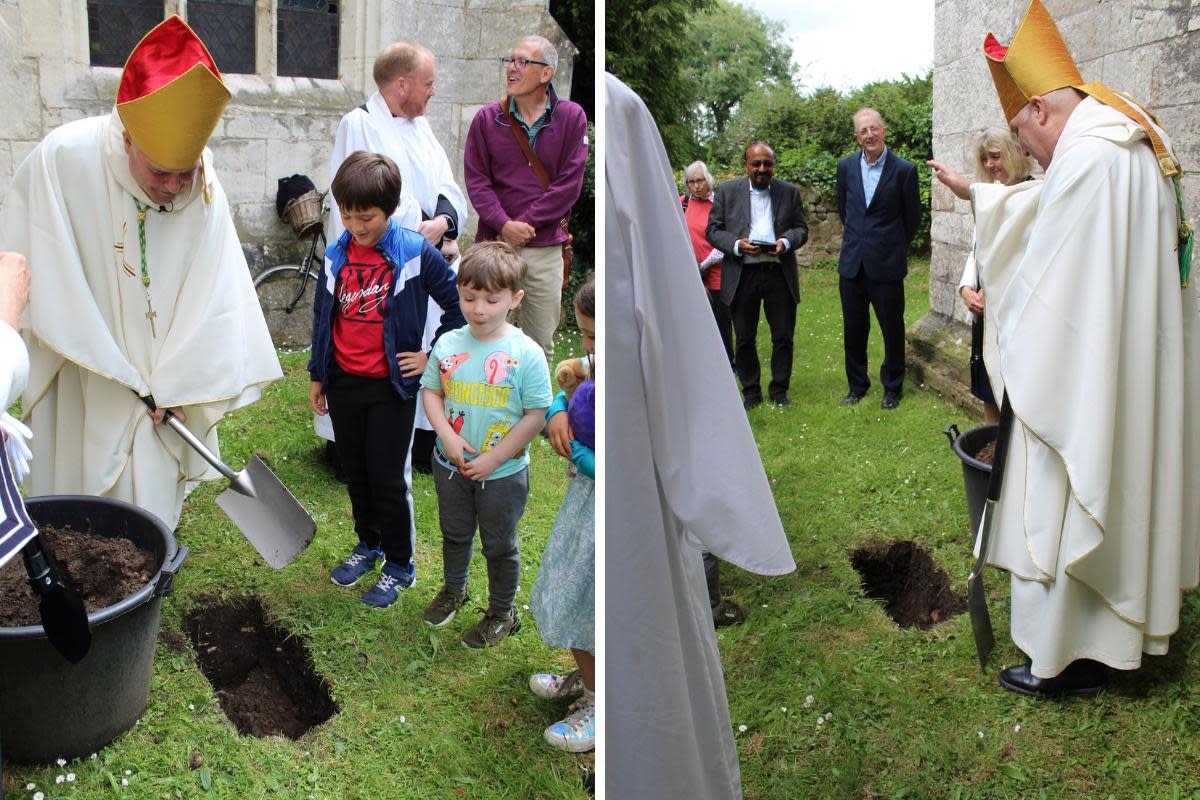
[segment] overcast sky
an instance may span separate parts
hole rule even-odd
[[[766,18],[782,22],[793,49],[793,62],[798,68],[803,90],[810,91],[822,85],[830,85],[840,90],[848,90],[874,81],[900,78],[902,74],[921,75],[933,64],[934,0],[855,0],[839,3],[834,0],[735,0],[758,11]]]

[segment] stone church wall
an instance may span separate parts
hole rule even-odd
[[[258,74],[225,76],[233,97],[210,143],[218,173],[228,195],[252,272],[285,261],[297,260],[301,249],[289,226],[277,218],[273,205],[278,179],[298,172],[309,175],[320,190],[327,189],[329,152],[340,116],[364,102],[374,89],[371,71],[375,56],[384,45],[400,37],[418,41],[433,49],[437,58],[437,93],[428,106],[429,121],[447,152],[461,186],[462,152],[468,126],[479,107],[504,95],[500,59],[523,34],[540,33],[556,43],[561,62],[553,83],[561,96],[568,97],[575,49],[547,11],[547,0],[347,0],[342,5],[338,81],[275,76],[275,0],[256,0]],[[48,131],[65,122],[111,111],[121,70],[89,66],[86,1],[82,0],[0,0],[0,185],[2,198],[18,165]],[[165,0],[166,12],[186,14],[186,0]],[[468,235],[475,227],[474,213],[462,228]]]

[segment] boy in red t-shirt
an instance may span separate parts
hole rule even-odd
[[[317,414],[330,414],[359,539],[351,554],[331,572],[331,580],[341,586],[352,586],[384,558],[377,583],[361,597],[364,603],[384,609],[398,600],[398,590],[410,588],[415,581],[410,452],[419,381],[429,357],[420,345],[430,296],[443,310],[438,334],[466,324],[459,310],[456,277],[442,257],[420,234],[400,227],[390,218],[399,201],[401,179],[397,167],[388,157],[358,150],[343,162],[331,185],[346,231],[328,247],[314,305],[312,342],[310,403]]]

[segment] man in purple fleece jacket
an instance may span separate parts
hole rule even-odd
[[[586,112],[576,103],[559,99],[550,82],[559,60],[554,44],[539,35],[523,37],[505,59],[507,99],[485,106],[476,114],[467,137],[464,156],[464,172],[468,195],[479,217],[476,241],[500,239],[517,249],[528,265],[524,299],[510,320],[544,348],[548,364],[553,365],[553,336],[559,323],[562,285],[562,247],[568,237],[559,222],[568,215],[581,192],[588,152]],[[548,175],[550,185],[545,188],[526,158],[501,103],[506,104]]]

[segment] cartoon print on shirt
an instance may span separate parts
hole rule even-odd
[[[469,359],[469,354],[465,352],[449,356],[440,360],[438,364],[440,379],[444,387],[458,367]]]
[[[506,416],[504,420],[493,424],[488,428],[481,447],[481,452],[488,452],[496,447],[511,428],[509,424],[510,418]]]
[[[514,371],[519,364],[519,360],[513,358],[507,353],[503,351],[494,351],[485,358],[485,380],[488,384],[495,385],[508,380],[515,380],[515,375],[510,377],[509,373]]]
[[[457,419],[453,415],[453,411],[448,415],[447,419],[455,433],[461,434],[461,432],[465,419],[465,415],[463,411],[459,409]]]

